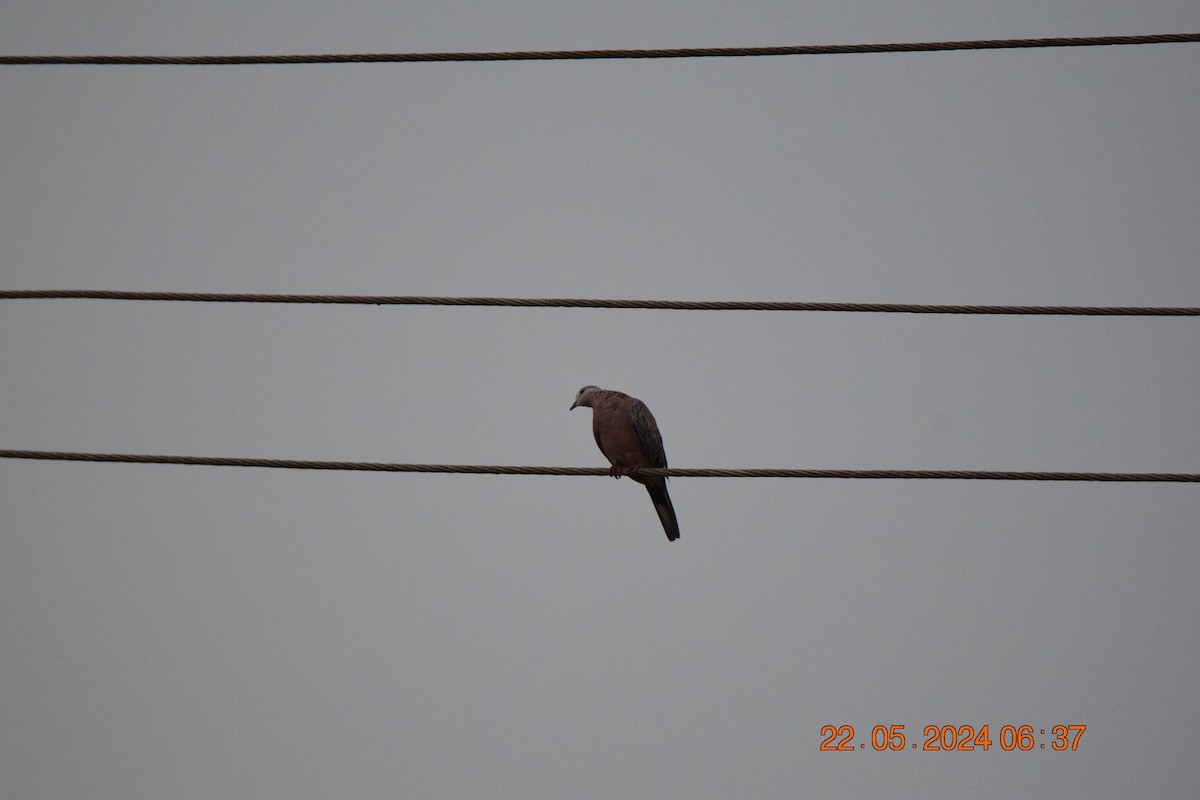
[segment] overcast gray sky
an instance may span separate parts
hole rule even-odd
[[[0,798],[1014,798],[1194,798],[1200,785],[1200,487],[1167,485],[680,479],[670,483],[684,538],[669,545],[642,488],[604,478],[376,474],[0,460]],[[1200,44],[740,59],[278,66],[0,66],[0,288],[1087,305],[1200,305]],[[1200,472],[1200,323],[1193,319],[996,317],[179,304],[5,299],[0,302],[0,448],[410,462],[602,466],[586,410],[567,411],[577,388],[591,382],[643,398],[658,418],[672,466]],[[0,2],[0,54],[251,54],[739,46],[1165,33],[1200,31],[1196,0],[947,2],[99,2]],[[990,726],[987,752],[874,751],[873,726],[902,724],[911,745],[929,725]],[[1039,746],[1025,753],[1000,748],[1002,725],[1032,725]],[[824,725],[853,725],[855,753],[820,752]],[[1046,749],[1054,725],[1087,725],[1076,752]]]

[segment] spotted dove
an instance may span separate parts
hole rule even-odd
[[[679,525],[667,490],[665,477],[639,474],[642,467],[667,468],[667,460],[660,433],[654,417],[642,401],[622,393],[589,385],[580,389],[571,408],[588,407],[593,408],[593,433],[599,448],[612,465],[609,473],[618,478],[624,473],[646,487],[670,542],[680,538]]]

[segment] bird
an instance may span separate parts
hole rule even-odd
[[[593,433],[598,447],[611,464],[610,474],[618,479],[623,473],[646,487],[669,541],[675,541],[680,538],[679,524],[667,489],[665,476],[640,474],[640,468],[666,468],[668,464],[659,429],[652,414],[643,402],[622,392],[602,389],[592,384],[579,389],[571,408],[590,407],[593,411]]]

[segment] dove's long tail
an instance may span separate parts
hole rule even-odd
[[[675,512],[665,484],[658,486],[647,484],[646,488],[651,498],[669,541],[674,541],[680,538],[680,531]]]

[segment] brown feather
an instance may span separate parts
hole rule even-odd
[[[593,434],[598,447],[613,466],[647,488],[668,539],[673,542],[680,537],[678,522],[667,490],[665,476],[642,476],[637,472],[642,468],[667,468],[667,459],[657,423],[646,405],[639,400],[623,393],[585,386],[579,393],[572,407],[583,406],[593,408]]]

